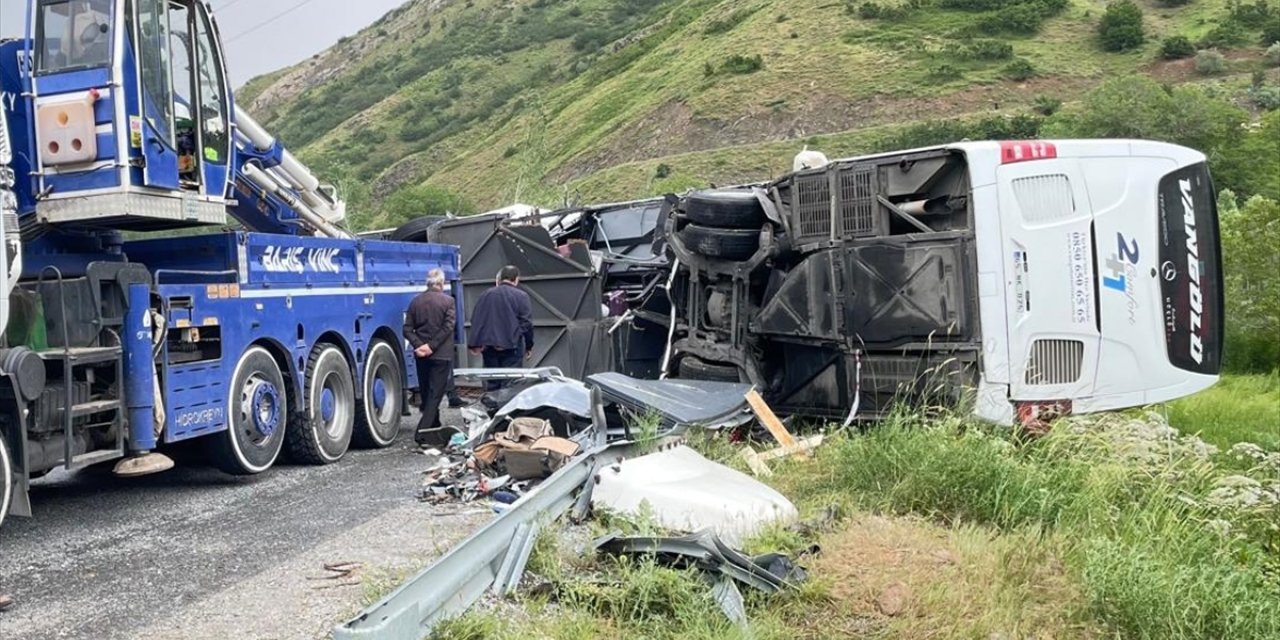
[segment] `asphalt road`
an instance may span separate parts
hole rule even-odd
[[[18,604],[0,615],[0,640],[178,638],[316,638],[359,609],[373,575],[385,583],[393,570],[406,575],[484,522],[490,516],[474,505],[431,507],[415,499],[426,459],[414,452],[406,419],[398,445],[382,451],[354,451],[338,464],[321,467],[280,465],[256,478],[233,478],[208,467],[188,464],[155,476],[124,481],[104,472],[55,473],[39,481],[33,493],[33,519],[10,518],[0,532],[0,592],[10,593]],[[360,561],[362,569],[349,578],[325,580],[324,563]]]

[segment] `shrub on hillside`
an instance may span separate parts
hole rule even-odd
[[[1143,14],[1138,5],[1131,0],[1120,0],[1108,6],[1100,22],[1098,30],[1101,43],[1105,50],[1116,52],[1129,50],[1138,47],[1144,42],[1143,21]]]
[[[915,148],[966,140],[1008,140],[1031,139],[1040,136],[1043,119],[1030,115],[996,116],[976,120],[954,119],[929,121],[900,128],[886,135],[874,144],[872,151],[886,151]]]
[[[1247,112],[1207,93],[1204,88],[1192,85],[1164,86],[1145,75],[1113,78],[1087,94],[1079,108],[1060,114],[1050,125],[1053,135],[1064,137],[1075,136],[1087,138],[1133,138],[1165,141],[1183,145],[1210,154],[1219,147],[1238,143],[1243,133],[1242,127],[1249,119]]]
[[[1033,110],[1042,115],[1046,116],[1050,116],[1059,111],[1063,103],[1060,99],[1041,94],[1035,97],[1033,103]]]
[[[1277,42],[1270,45],[1267,49],[1264,55],[1264,62],[1270,66],[1280,66],[1280,42]]]
[[[1251,86],[1248,92],[1251,101],[1259,108],[1268,111],[1280,109],[1280,86],[1272,85]]]
[[[1159,0],[1157,3],[1164,7],[1181,7],[1190,4],[1193,0]]]
[[[439,187],[423,184],[419,184],[400,189],[384,200],[381,209],[380,223],[387,227],[398,226],[416,218],[427,215],[464,214],[474,212],[474,207],[464,197]]]
[[[933,79],[943,81],[960,79],[963,75],[961,70],[953,65],[946,63],[938,63],[930,67],[928,71],[929,76]]]
[[[1245,23],[1236,19],[1227,19],[1216,26],[1196,43],[1201,48],[1225,48],[1242,46],[1248,43],[1250,39]]]
[[[1013,57],[1013,48],[1011,44],[993,39],[977,39],[966,42],[948,44],[943,51],[952,58],[967,60],[979,60],[988,61],[1007,60]]]
[[[1205,50],[1197,53],[1194,60],[1194,64],[1196,72],[1202,75],[1216,75],[1222,73],[1226,67],[1226,58],[1220,53],[1213,50]]]
[[[857,5],[856,13],[860,18],[870,20],[883,20],[890,21],[901,20],[907,17],[910,13],[907,7],[893,4],[872,2],[868,1]],[[850,13],[856,12],[851,9]],[[850,3],[849,7],[854,6]]]
[[[1189,58],[1195,54],[1195,48],[1193,44],[1187,37],[1178,35],[1166,38],[1162,41],[1161,48],[1161,57],[1168,60]]]
[[[1235,371],[1268,371],[1280,369],[1280,278],[1272,277],[1280,271],[1280,202],[1259,196],[1252,197],[1242,206],[1236,207],[1234,195],[1226,191],[1220,199],[1220,223],[1227,311],[1227,343],[1225,351],[1228,366]]]
[[[721,66],[721,70],[733,74],[749,74],[763,69],[764,65],[761,55],[745,56],[738,54],[733,54],[726,58]]]
[[[1022,82],[1035,76],[1035,70],[1032,64],[1024,58],[1018,58],[1007,64],[1004,69],[1004,75],[1011,80]]]
[[[1280,11],[1277,14],[1263,21],[1261,42],[1264,46],[1268,46],[1274,43],[1280,43]]]
[[[986,13],[978,20],[976,27],[978,31],[988,34],[1006,34],[1031,35],[1037,33],[1045,20],[1061,11],[1056,2],[1039,2],[1034,1],[1007,5],[997,10]]]

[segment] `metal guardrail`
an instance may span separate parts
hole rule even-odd
[[[574,491],[585,486],[597,467],[597,463],[629,447],[630,443],[603,444],[605,429],[599,389],[592,389],[596,446],[590,451],[573,459],[504,512],[384,598],[333,630],[334,640],[423,640],[440,623],[463,613],[491,588],[499,594],[509,593],[519,581],[541,525],[558,517],[576,503],[585,511],[586,494],[575,499]]]

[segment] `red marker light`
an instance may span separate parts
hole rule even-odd
[[[1052,159],[1057,157],[1056,148],[1053,143],[1037,141],[1006,141],[1000,143],[1002,164],[1006,164],[1033,160]]]

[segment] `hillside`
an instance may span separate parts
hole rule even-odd
[[[396,192],[422,183],[455,193],[481,209],[520,200],[556,205],[568,198],[592,201],[634,197],[714,182],[766,177],[786,170],[794,153],[807,143],[835,156],[921,140],[920,132],[901,125],[924,121],[924,139],[963,132],[938,126],[943,117],[988,118],[985,135],[1019,136],[1027,123],[1006,119],[990,132],[991,115],[1025,115],[1056,100],[1071,102],[1109,78],[1137,72],[1172,82],[1198,80],[1190,59],[1166,61],[1160,57],[1161,39],[1176,34],[1226,52],[1226,67],[1210,81],[1242,96],[1251,72],[1262,69],[1259,21],[1229,18],[1227,0],[1195,0],[1175,8],[1143,0],[1145,44],[1125,53],[1106,53],[1099,44],[1096,25],[1107,5],[1100,0],[909,0],[905,3],[817,0],[414,0],[308,62],[251,82],[240,92],[240,102],[347,194],[360,226],[395,223],[378,213],[381,201]]]

